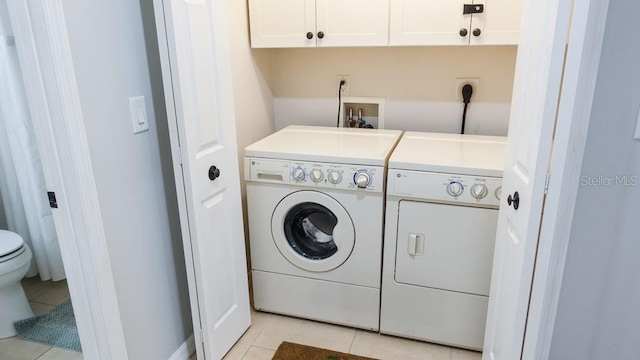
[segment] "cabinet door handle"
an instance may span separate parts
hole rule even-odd
[[[468,30],[466,28],[462,28],[461,30],[460,28],[459,35],[462,37],[466,37],[468,34]]]
[[[320,31],[321,32],[318,32],[317,36],[319,39],[323,39],[324,37],[324,32]]]
[[[481,29],[477,28],[476,27],[473,31],[473,35],[477,37],[481,35],[482,32]]]
[[[313,38],[313,33],[311,32],[307,32],[306,34],[306,38],[309,39],[309,40]]]

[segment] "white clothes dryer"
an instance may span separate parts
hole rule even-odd
[[[389,160],[380,329],[383,333],[478,350],[482,349],[488,301],[505,151],[506,139],[502,137],[406,132]]]
[[[245,153],[245,175],[247,195],[254,308],[261,310],[373,330],[379,329],[379,316],[386,163],[401,134],[401,131],[290,126],[246,148]]]

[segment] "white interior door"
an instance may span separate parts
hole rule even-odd
[[[173,153],[182,155],[174,162],[178,187],[183,183],[184,191],[181,206],[181,223],[187,263],[195,335],[199,359],[221,359],[250,325],[250,314],[238,164],[235,123],[233,105],[230,57],[225,2],[212,0],[164,0],[156,6],[164,5],[164,18],[158,17],[159,38],[164,40],[163,73],[170,125],[177,125],[177,136],[171,136]]]
[[[525,2],[520,46],[518,52],[509,130],[508,147],[503,183],[502,200],[499,217],[485,338],[483,359],[507,360],[520,359],[522,347],[539,232],[546,179],[562,75],[566,41],[570,18],[571,2],[558,0],[539,2]],[[518,208],[507,203],[509,195],[513,199],[516,192],[519,196]]]

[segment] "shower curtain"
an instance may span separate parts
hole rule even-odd
[[[65,278],[64,270],[51,210],[49,206],[44,176],[21,75],[14,37],[6,32],[6,26],[0,26],[5,29],[4,33],[0,33],[0,192],[7,219],[8,229],[21,235],[34,254],[33,259],[27,278],[39,274],[42,280],[61,280]]]

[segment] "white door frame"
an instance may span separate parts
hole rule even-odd
[[[35,1],[8,0],[8,4],[30,109],[32,116],[48,190],[55,191],[59,208],[53,210],[56,228],[83,350],[83,356],[87,359],[127,359],[126,347],[107,245],[93,172],[71,52],[61,0]]]
[[[582,165],[598,71],[608,10],[609,0],[583,0],[574,2],[572,21],[560,100],[558,105],[554,146],[550,163],[550,175],[548,193],[545,202],[539,240],[522,355],[522,359],[547,359],[550,351],[567,250],[570,237],[573,217],[580,180]]]

